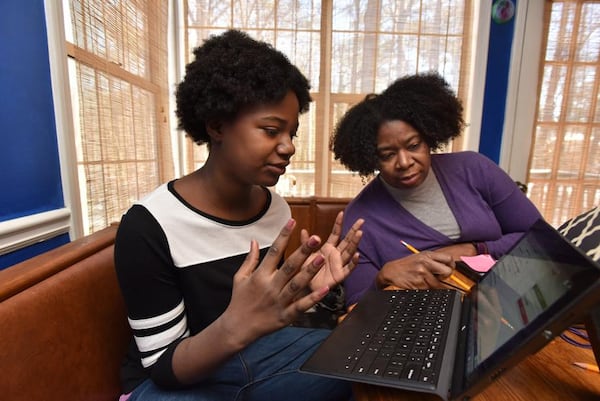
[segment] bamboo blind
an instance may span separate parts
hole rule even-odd
[[[87,217],[83,233],[87,234],[103,228],[115,221],[119,221],[122,214],[132,203],[173,175],[173,163],[168,129],[167,68],[167,2],[156,0],[117,1],[85,0],[72,0],[68,14],[72,37],[67,36],[67,52],[71,59],[70,73],[74,83],[72,94],[74,101],[77,136],[77,162],[84,213]]]
[[[555,1],[546,0],[545,43],[539,85],[537,113],[534,131],[534,143],[531,155],[528,179],[528,195],[549,222],[556,226],[582,212],[600,204],[600,5],[600,1],[565,0]]]
[[[366,94],[381,91],[397,78],[404,75],[436,69],[445,77],[461,97],[468,93],[467,83],[471,16],[471,2],[467,0],[370,0],[357,2],[352,0],[304,0],[296,1],[232,0],[226,1],[204,0],[187,0],[185,9],[186,19],[185,35],[188,58],[193,49],[211,34],[218,34],[229,28],[241,29],[249,33],[252,37],[269,42],[288,56],[311,81],[313,101],[310,112],[301,117],[299,134],[295,140],[296,150],[290,167],[275,189],[284,196],[321,196],[350,197],[356,195],[363,186],[362,180],[334,161],[327,145],[336,122],[351,105],[361,100]],[[190,172],[202,164],[206,155],[204,150],[189,142],[195,154],[187,167]]]

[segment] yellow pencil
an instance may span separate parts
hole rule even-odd
[[[419,252],[419,250],[418,250],[411,245],[406,242],[402,240],[401,239],[401,243],[408,249],[412,252],[416,254],[420,253]]]
[[[471,287],[466,283],[460,279],[453,273],[449,278],[456,282],[463,288],[467,291],[469,291]]]

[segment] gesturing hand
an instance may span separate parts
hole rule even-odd
[[[282,258],[291,233],[296,225],[292,218],[281,231],[259,265],[259,249],[256,241],[251,242],[250,251],[238,272],[234,275],[232,297],[230,304],[222,316],[227,334],[235,337],[238,344],[245,346],[259,337],[290,324],[302,313],[313,306],[325,296],[329,290],[328,285],[316,288],[305,295],[311,281],[323,266],[326,258],[322,255],[317,255],[306,261],[321,245],[320,239],[316,236],[309,237],[302,241],[302,245],[285,260],[279,269],[278,265]],[[328,258],[339,262],[344,259],[335,248],[328,251]]]
[[[310,283],[310,287],[314,290],[324,287],[331,288],[341,283],[357,265],[359,256],[357,252],[358,247],[362,234],[361,227],[364,222],[362,219],[357,219],[345,237],[340,241],[341,231],[342,233],[343,212],[341,210],[336,217],[332,230],[327,240],[317,252],[309,257],[307,261],[312,261],[317,255],[322,255],[325,260],[324,265]],[[309,235],[304,228],[301,232],[302,242],[308,241]]]

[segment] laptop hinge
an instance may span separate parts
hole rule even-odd
[[[465,383],[465,367],[467,352],[467,347],[469,332],[468,328],[471,316],[473,303],[470,296],[465,296],[461,305],[461,319],[459,327],[458,336],[456,355],[454,365],[454,369],[453,380],[451,384],[451,388],[450,399],[452,399],[464,389]]]

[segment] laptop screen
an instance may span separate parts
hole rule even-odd
[[[600,269],[592,262],[559,237],[561,236],[546,223],[539,220],[516,246],[496,263],[473,290],[471,295],[474,305],[470,318],[468,330],[467,353],[465,369],[467,384],[507,355],[527,339],[539,332],[553,315],[573,301],[586,289],[600,279]]]

